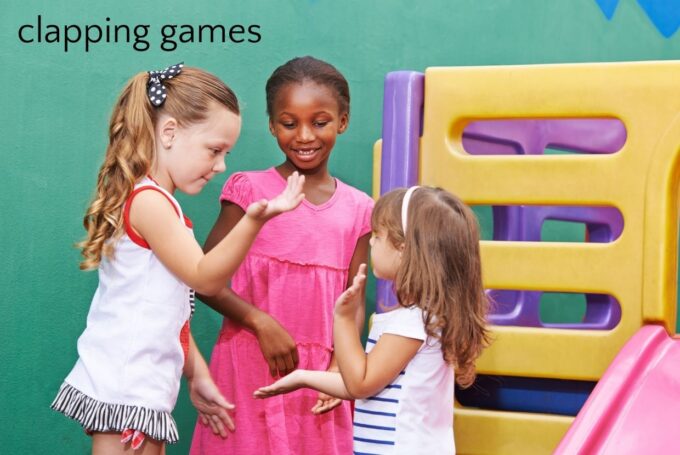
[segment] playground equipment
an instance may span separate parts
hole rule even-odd
[[[676,320],[678,204],[680,129],[680,62],[625,63],[443,68],[429,68],[425,73],[395,72],[386,77],[382,141],[375,145],[374,193],[381,194],[397,187],[419,184],[439,186],[456,193],[470,205],[494,206],[494,240],[481,242],[484,281],[497,300],[492,320],[494,341],[478,361],[479,382],[468,391],[458,391],[455,424],[457,453],[636,453],[678,452],[680,443],[672,440],[680,412],[680,381],[679,342],[674,339]],[[586,294],[586,311],[582,322],[567,324],[542,322],[538,314],[540,295],[545,292]],[[583,223],[588,235],[583,243],[540,242],[541,226],[548,219]],[[396,303],[387,284],[378,282],[377,311],[383,311]],[[545,155],[548,147],[573,151],[569,154]]]

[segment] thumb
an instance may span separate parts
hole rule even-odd
[[[230,410],[235,408],[234,404],[228,402],[221,393],[218,393],[214,398],[214,402],[221,407],[222,407],[226,409],[230,409]]]
[[[253,202],[249,205],[247,209],[247,213],[251,214],[251,216],[260,216],[266,209],[268,205],[268,200],[262,198],[261,200]]]
[[[348,301],[350,300],[353,294],[353,290],[352,288],[348,288],[339,296],[336,302],[337,305],[343,305]]]

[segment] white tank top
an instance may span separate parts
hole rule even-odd
[[[79,359],[65,382],[92,398],[103,403],[138,406],[156,411],[171,412],[176,403],[185,356],[180,341],[180,331],[190,317],[193,306],[193,291],[166,268],[143,240],[131,228],[127,219],[131,199],[140,191],[153,189],[164,194],[173,205],[179,217],[178,221],[187,225],[187,229],[193,234],[190,221],[184,217],[180,206],[173,196],[150,179],[146,178],[138,184],[128,200],[124,212],[126,232],[115,244],[113,257],[102,259],[99,268],[99,284],[94,296],[87,319],[87,327],[78,340]]]

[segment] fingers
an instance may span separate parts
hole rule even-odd
[[[315,414],[318,414],[320,409],[322,408],[324,401],[320,399],[318,399],[314,406],[311,408],[311,412]]]
[[[357,272],[352,281],[352,285],[347,288],[340,296],[337,301],[340,305],[351,300],[355,295],[359,294],[366,278],[366,271],[367,269],[366,264],[361,264]]]
[[[275,395],[275,394],[274,390],[270,387],[263,387],[261,388],[256,390],[253,394],[255,398],[268,398]]]
[[[331,398],[326,400],[319,399],[315,405],[311,410],[313,414],[322,414],[327,412],[335,408],[341,404],[342,400],[335,398]]]
[[[299,358],[297,350],[297,346],[293,344],[291,349],[285,353],[275,352],[270,353],[268,349],[264,349],[269,353],[265,357],[269,368],[270,374],[273,378],[282,377],[294,371],[299,363]]]
[[[301,192],[304,185],[305,180],[305,176],[300,174],[296,170],[287,178],[287,187],[294,192]]]
[[[235,409],[235,405],[229,402],[225,399],[223,395],[219,394],[214,398],[214,400],[215,404],[226,410],[231,410]]]
[[[292,351],[292,359],[294,366],[294,368],[297,368],[299,364],[299,359],[297,347],[296,345]]]
[[[212,425],[211,425],[214,434],[219,434],[222,438],[226,438],[227,437],[227,433],[222,422],[222,421],[218,415],[212,415],[211,418]]]
[[[228,436],[227,430],[234,432],[235,430],[235,425],[232,418],[227,411],[223,409],[219,409],[216,413],[207,413],[203,412],[199,413],[200,420],[203,425],[209,426],[214,434],[219,435],[223,438],[227,438]]]
[[[363,282],[366,278],[366,264],[361,264],[353,280],[353,282],[352,287],[359,288],[362,284]]]
[[[286,375],[286,362],[282,356],[278,356],[276,359],[276,363],[278,371],[278,375],[281,377]]]
[[[272,356],[273,357],[268,357],[266,358],[271,376],[276,379],[278,371],[277,368],[277,363],[276,358]]]
[[[219,434],[219,429],[216,423],[213,419],[211,415],[208,415],[204,413],[201,413],[201,420],[204,425],[209,426],[213,434]]]
[[[256,398],[263,399],[268,398],[285,393],[285,389],[278,387],[275,383],[268,386],[261,387],[253,392],[253,396]]]
[[[285,355],[283,359],[285,364],[285,370],[284,375],[286,375],[292,372],[295,368],[295,363],[292,354],[288,353],[290,354]]]
[[[225,410],[221,410],[218,414],[219,418],[225,428],[226,427],[229,431],[234,432],[235,430],[235,425],[229,413]],[[226,436],[226,431],[225,433],[225,438]]]
[[[305,196],[302,191],[304,186],[305,179],[304,175],[301,175],[296,171],[288,177],[287,182],[287,186],[286,191],[290,193],[290,194],[293,199],[293,206],[297,206],[300,202],[301,203]]]

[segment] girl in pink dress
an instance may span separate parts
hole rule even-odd
[[[235,433],[227,440],[217,437],[204,422],[197,422],[190,454],[289,455],[344,455],[352,452],[352,421],[349,403],[307,389],[263,401],[252,398],[256,389],[298,368],[337,371],[333,350],[333,312],[335,299],[349,286],[348,280],[367,259],[373,201],[369,196],[333,177],[328,170],[328,160],[337,136],[346,130],[349,119],[349,91],[347,81],[332,65],[310,57],[295,58],[277,68],[267,82],[266,89],[270,131],[287,158],[281,165],[266,170],[234,173],[226,183],[221,194],[221,212],[206,242],[205,249],[209,250],[227,234],[243,215],[249,203],[278,194],[285,185],[285,179],[296,170],[305,176],[304,192],[307,197],[296,211],[281,215],[267,224],[259,234],[246,258],[231,280],[231,286],[213,297],[200,298],[223,315],[225,320],[212,354],[210,370],[220,390],[235,401]],[[356,316],[357,327],[363,328],[365,306],[359,305]]]

